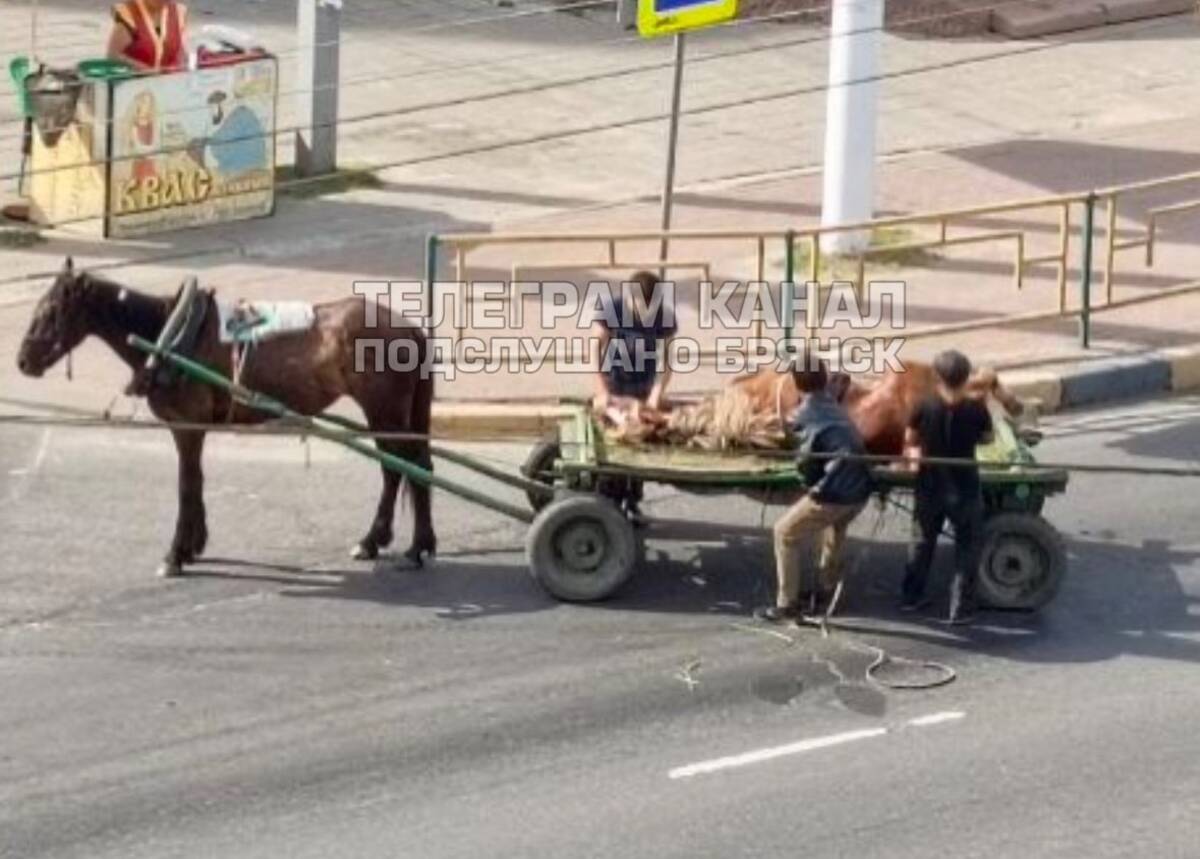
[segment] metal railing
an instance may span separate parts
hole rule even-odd
[[[783,244],[783,283],[797,283],[799,248],[807,253],[804,277],[817,284],[833,261],[821,253],[823,237],[842,232],[867,232],[873,236],[890,229],[924,230],[933,234],[899,242],[874,244],[848,259],[855,273],[852,283],[858,298],[862,300],[868,263],[884,255],[980,245],[1012,244],[1012,288],[1023,291],[1030,269],[1051,264],[1055,268],[1055,307],[903,330],[903,338],[912,339],[1042,320],[1079,318],[1081,345],[1090,345],[1092,316],[1097,312],[1174,297],[1200,290],[1200,279],[1122,299],[1114,297],[1118,251],[1144,248],[1144,266],[1153,267],[1160,227],[1165,220],[1200,210],[1200,199],[1187,199],[1145,209],[1146,229],[1139,237],[1122,240],[1117,235],[1117,207],[1132,196],[1200,183],[1200,171],[1089,191],[1014,200],[984,205],[888,217],[834,226],[753,229],[597,230],[566,232],[462,233],[430,236],[427,245],[426,286],[429,291],[438,280],[439,259],[445,252],[453,261],[453,281],[461,285],[460,301],[471,302],[471,255],[484,248],[560,245],[572,248],[578,253],[559,262],[515,262],[510,265],[514,282],[533,271],[584,270],[607,271],[641,268],[702,271],[709,280],[713,263],[694,254],[685,260],[669,259],[647,263],[622,262],[622,245],[668,241],[673,245],[745,243],[753,253],[748,283],[765,284],[770,245]],[[976,227],[979,221],[1016,212],[1053,217],[1054,233],[1050,252],[1030,255],[1032,224],[994,229]],[[1101,302],[1093,297],[1093,249],[1097,240],[1096,205],[1104,206],[1103,248],[1100,263]],[[1080,241],[1079,293],[1077,302],[1069,301],[1072,241]],[[812,338],[821,327],[821,300],[806,307],[805,335]],[[784,337],[792,337],[791,308],[784,303]],[[762,319],[755,321],[755,336],[763,336]],[[464,326],[460,321],[455,328],[457,338],[463,337]]]

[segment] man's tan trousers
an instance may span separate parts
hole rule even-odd
[[[791,608],[798,606],[803,581],[802,558],[805,542],[820,534],[819,587],[824,590],[832,590],[841,579],[840,556],[848,526],[864,507],[866,503],[843,505],[822,503],[805,496],[786,511],[774,525],[774,545],[778,578],[777,606]]]

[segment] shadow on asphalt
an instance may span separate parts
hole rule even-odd
[[[1196,600],[1183,590],[1179,570],[1200,564],[1200,552],[1178,549],[1163,540],[1121,544],[1113,533],[1067,535],[1072,567],[1058,598],[1040,613],[984,612],[973,628],[951,628],[941,624],[947,582],[952,570],[953,547],[943,543],[935,562],[930,592],[940,599],[923,618],[899,614],[896,608],[896,593],[907,550],[903,541],[882,536],[849,540],[846,557],[847,583],[842,610],[835,622],[840,631],[889,647],[904,641],[906,656],[923,656],[948,650],[1029,663],[1095,662],[1127,656],[1200,662],[1200,642],[1184,636],[1200,636],[1200,617],[1191,613]],[[397,569],[395,558],[380,559],[373,567],[310,568],[215,558],[190,570],[189,576],[276,583],[284,596],[302,599],[341,599],[431,609],[448,622],[553,610],[561,607],[530,579],[518,544],[490,546],[440,558],[422,569]],[[639,573],[614,599],[583,609],[593,611],[707,616],[731,622],[748,622],[752,609],[772,599],[771,552],[766,532],[758,528],[660,518],[648,530],[646,559]]]

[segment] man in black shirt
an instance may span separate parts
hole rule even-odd
[[[953,525],[955,535],[956,571],[951,587],[949,621],[955,624],[970,623],[974,610],[978,542],[983,516],[983,503],[978,466],[974,463],[976,446],[990,442],[993,424],[985,403],[965,396],[965,386],[972,369],[967,357],[951,349],[936,356],[933,367],[938,379],[938,394],[919,404],[910,420],[905,441],[910,456],[970,460],[969,465],[956,465],[920,463],[915,490],[914,540],[903,586],[902,610],[916,610],[927,604],[925,588],[937,541],[946,519]]]
[[[872,491],[872,477],[864,460],[849,458],[865,454],[863,439],[843,408],[827,393],[828,369],[805,349],[799,357],[792,376],[803,398],[792,429],[798,437],[798,466],[804,476],[807,493],[781,517],[773,527],[778,585],[776,605],[756,610],[757,617],[775,623],[801,616],[801,549],[803,540],[819,533],[823,536],[818,567],[820,576],[818,595],[830,597],[841,578],[840,555],[848,526],[862,510]]]

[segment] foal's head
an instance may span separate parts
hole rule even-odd
[[[89,334],[89,323],[85,301],[90,285],[89,276],[84,272],[75,270],[72,259],[68,256],[62,271],[57,275],[53,284],[37,305],[30,325],[22,342],[18,355],[18,368],[27,375],[36,377],[41,375],[80,343]]]

